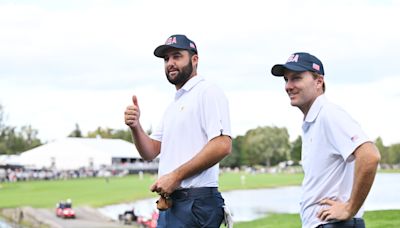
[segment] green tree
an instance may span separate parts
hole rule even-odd
[[[109,128],[104,128],[104,129],[100,127],[99,126],[96,130],[91,132],[89,131],[87,135],[88,138],[94,138],[98,137],[105,138],[112,138],[112,133],[113,129]]]
[[[4,142],[5,135],[4,130],[5,127],[4,122],[4,116],[3,107],[0,103],[0,155],[2,154],[6,154],[7,150],[7,148]]]
[[[88,133],[86,137],[89,138],[95,138],[99,136],[102,138],[120,139],[125,140],[129,142],[132,142],[132,138],[131,133],[129,129],[123,130],[117,130],[110,128],[103,128],[99,127],[94,131],[88,132]],[[150,132],[151,134],[151,129],[150,129],[146,132]]]
[[[78,123],[76,123],[75,126],[75,130],[74,130],[67,136],[70,137],[76,137],[80,138],[82,137],[82,133],[81,131]]]
[[[4,120],[4,114],[3,107],[0,103],[0,132],[2,131],[5,125]]]
[[[392,145],[388,147],[388,156],[389,154],[388,164],[400,164],[400,144],[392,144]]]
[[[40,140],[37,137],[38,131],[32,128],[30,125],[21,127],[20,130],[12,126],[8,126],[5,124],[4,111],[3,107],[0,103],[0,154],[17,154],[24,151],[31,149],[42,144]]]
[[[117,139],[121,139],[129,142],[133,142],[132,136],[130,130],[128,129],[126,130],[117,130],[113,131],[113,138]]]
[[[301,136],[298,136],[295,141],[291,144],[290,155],[290,159],[296,163],[298,163],[301,159],[302,140]]]
[[[388,148],[385,145],[384,147],[383,141],[381,137],[379,137],[375,140],[375,144],[379,151],[381,155],[381,159],[380,163],[385,164],[390,164],[389,161],[390,160]]]
[[[246,157],[250,165],[264,165],[268,166],[275,165],[281,161],[288,160],[289,156],[290,145],[289,140],[289,136],[288,132],[286,128],[270,127],[258,127],[258,128],[250,130],[244,135],[243,145],[242,150],[247,154]]]
[[[0,143],[0,153],[5,154],[17,154],[33,148],[38,146],[42,144],[40,140],[37,137],[37,131],[30,126],[23,126],[20,131],[15,127],[5,127],[2,132],[2,135]]]
[[[242,136],[237,136],[237,137],[232,139],[232,150],[231,154],[224,158],[220,163],[221,166],[224,167],[231,167],[231,168],[235,167],[239,167],[242,165],[243,157],[242,151],[241,149],[241,145],[244,137]]]

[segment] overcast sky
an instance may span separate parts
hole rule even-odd
[[[361,125],[371,139],[381,136],[385,145],[400,142],[400,89],[399,57],[400,53],[400,31],[398,27],[400,7],[399,1],[378,0],[374,1],[302,1],[296,0],[264,1],[204,0],[200,1],[176,0],[163,1],[139,0],[124,1],[78,0],[52,1],[0,1],[0,101],[7,116],[6,123],[13,126],[31,125],[39,131],[39,138],[45,141],[66,137],[78,123],[83,133],[94,130],[99,126],[125,130],[123,113],[133,94],[137,95],[142,114],[141,119],[144,129],[157,126],[166,106],[174,97],[175,88],[167,82],[164,72],[162,59],[154,57],[153,50],[173,34],[185,34],[196,42],[199,52],[199,74],[223,88],[230,102],[233,135],[244,135],[247,130],[260,126],[287,127],[292,141],[301,133],[302,114],[298,109],[291,106],[284,90],[284,80],[270,75],[270,68],[277,63],[284,63],[291,53],[299,51],[309,52],[320,58],[324,65],[328,99],[345,108]]]

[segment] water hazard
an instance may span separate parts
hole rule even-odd
[[[231,211],[236,222],[245,221],[250,221],[264,216],[269,213],[297,213],[299,210],[299,203],[301,189],[298,185],[291,187],[285,187],[270,189],[244,190],[237,190],[222,193],[226,203]],[[365,203],[365,210],[400,209],[400,173],[379,173],[376,177],[374,184],[368,197]],[[139,215],[146,216],[150,216],[152,211],[155,210],[155,202],[158,198],[152,198],[134,202],[129,204],[120,204],[107,206],[99,209],[105,215],[117,220],[118,215],[129,209],[135,208]]]

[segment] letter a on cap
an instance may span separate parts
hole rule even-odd
[[[299,55],[297,53],[296,55],[292,55],[288,58],[287,62],[298,62]]]
[[[176,38],[177,37],[169,37],[166,42],[165,44],[168,45],[175,43],[177,43]]]

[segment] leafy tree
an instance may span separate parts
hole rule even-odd
[[[38,131],[32,128],[30,125],[21,127],[20,131],[15,127],[7,126],[4,121],[4,110],[2,105],[0,103],[0,154],[16,154],[33,148],[42,144],[40,140],[37,137]]]
[[[379,137],[375,140],[375,144],[379,151],[381,155],[381,159],[380,163],[385,164],[390,164],[389,161],[390,160],[389,155],[388,147],[384,146],[383,141],[381,137]]]
[[[298,136],[295,141],[291,144],[290,155],[290,159],[295,162],[298,163],[301,159],[302,140],[301,136]]]
[[[4,124],[4,114],[3,107],[0,103],[0,132],[2,131],[5,125]]]
[[[132,136],[130,130],[114,130],[113,138],[117,139],[121,139],[129,142],[133,142]]]
[[[226,167],[239,167],[241,166],[244,159],[243,158],[242,150],[241,149],[241,145],[244,137],[242,136],[237,136],[237,137],[232,139],[232,150],[231,154],[223,159],[220,163],[221,166]]]
[[[41,140],[37,137],[38,135],[38,130],[34,129],[33,129],[31,125],[27,125],[29,126],[23,126],[18,134],[19,134],[19,137],[23,139],[25,146],[25,150],[31,149],[40,145],[42,145],[42,144]]]
[[[15,127],[5,127],[2,132],[2,136],[0,142],[0,154],[17,154],[33,148],[38,146],[42,144],[40,140],[37,137],[37,131],[30,126],[23,126],[19,132]]]
[[[74,130],[67,136],[70,137],[76,137],[80,138],[82,137],[82,133],[81,131],[78,123],[76,123],[75,126],[75,130]]]
[[[248,131],[244,137],[242,150],[248,155],[246,157],[250,165],[264,165],[269,166],[274,165],[289,158],[289,153],[290,147],[289,140],[289,136],[288,132],[286,128],[270,127],[260,127]]]
[[[389,158],[388,159],[388,164],[400,164],[400,144],[391,144],[393,145],[389,146],[388,151]]]
[[[132,138],[131,133],[129,129],[125,130],[117,130],[110,128],[104,128],[98,127],[95,131],[89,132],[88,133],[86,137],[89,138],[95,138],[99,136],[102,138],[121,139],[130,142],[132,142]],[[151,133],[151,130],[149,130],[147,131]]]
[[[98,137],[105,138],[113,138],[113,129],[109,128],[104,128],[98,127],[97,129],[91,132],[89,131],[87,135],[88,138],[94,138]]]

